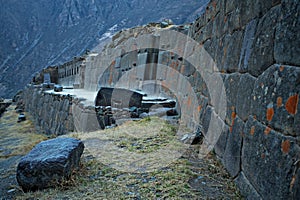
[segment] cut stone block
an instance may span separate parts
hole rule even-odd
[[[79,140],[71,138],[58,138],[44,141],[35,146],[27,155],[23,157],[17,167],[17,173],[16,177],[19,184],[23,189],[25,191],[33,191],[38,189],[42,189],[54,186],[58,183],[65,179],[68,179],[72,173],[73,170],[79,167],[79,161],[84,149],[84,144]]]

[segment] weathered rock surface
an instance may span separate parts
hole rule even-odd
[[[79,167],[79,161],[84,149],[84,144],[80,141],[76,139],[70,138],[58,138],[44,141],[35,146],[27,155],[23,157],[18,165],[17,170],[17,181],[24,191],[42,189],[53,186],[64,179],[68,179],[71,175],[73,170]]]
[[[299,117],[300,113],[296,110],[299,106],[300,82],[300,69],[296,67],[284,65],[273,65],[261,75],[258,79],[255,84],[254,89],[251,100],[251,114],[256,116],[258,120],[271,127],[282,132],[286,135],[299,136]]]
[[[244,128],[244,140],[242,152],[242,169],[245,175],[260,195],[267,199],[289,199],[290,195],[292,195],[291,191],[298,191],[300,186],[292,184],[299,175],[298,164],[300,157],[299,151],[300,147],[294,137],[283,136],[279,133],[260,123],[252,117],[250,117]]]
[[[223,157],[223,161],[225,166],[232,177],[236,177],[240,171],[241,162],[241,158],[242,138],[244,125],[241,119],[237,118],[235,118],[235,119],[228,135],[226,149]]]

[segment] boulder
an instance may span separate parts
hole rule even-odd
[[[54,90],[55,92],[59,92],[63,91],[63,87],[60,85],[54,85]]]
[[[26,121],[26,117],[25,114],[21,113],[22,114],[19,114],[18,118],[18,122]]]
[[[45,141],[44,141],[35,146],[27,155],[22,158],[17,167],[17,173],[16,177],[19,184],[24,191],[33,191],[38,189],[42,189],[54,186],[58,183],[69,178],[73,170],[79,167],[79,161],[84,149],[84,144],[79,140],[71,138],[57,138]]]

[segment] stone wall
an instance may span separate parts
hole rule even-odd
[[[46,68],[45,68],[39,72],[35,74],[35,75],[32,80],[32,83],[35,84],[40,84],[45,83],[43,82],[47,80],[44,80],[45,73],[46,74],[48,74],[50,79],[49,81],[52,83],[58,83],[59,78],[58,73],[58,67],[56,66],[50,66]]]
[[[190,36],[202,45],[214,59],[223,78],[227,97],[227,114],[224,122],[224,131],[215,148],[217,154],[240,188],[243,194],[249,199],[297,199],[300,195],[300,134],[300,114],[299,110],[300,76],[300,39],[297,35],[300,27],[300,2],[295,0],[268,0],[264,1],[252,0],[241,1],[237,0],[228,1],[224,0],[213,1],[208,5],[205,15],[201,16],[193,25],[190,31]],[[209,104],[203,112],[209,115],[212,108]]]
[[[300,11],[300,3],[295,0],[268,0],[264,1],[254,0],[212,0],[208,6],[205,14],[195,21],[189,29],[188,37],[186,37],[188,26],[172,27],[167,30],[150,25],[123,31],[114,36],[113,41],[97,56],[87,57],[80,81],[85,90],[97,91],[103,86],[142,90],[158,95],[174,95],[180,105],[182,122],[190,128],[201,132],[209,139],[214,136],[214,132],[220,132],[214,150],[241,190],[242,194],[249,199],[297,199],[300,195],[300,108],[299,104],[300,82],[300,39],[297,35],[300,25],[299,15]],[[88,107],[67,96],[50,95],[35,88],[28,88],[26,92],[26,108],[36,116],[37,124],[50,134],[60,134],[77,129],[79,131],[91,131],[99,128],[93,107]],[[169,30],[174,30],[181,34],[163,32]],[[66,81],[65,77],[60,81]]]
[[[300,40],[297,34],[299,27],[299,2],[295,0],[240,1],[212,0],[208,6],[205,14],[195,21],[189,31],[189,37],[198,43],[185,44],[191,41],[183,36],[164,35],[160,29],[139,29],[144,35],[137,33],[135,29],[115,36],[112,43],[87,68],[88,77],[87,89],[98,90],[101,86],[122,87],[133,89],[141,89],[148,93],[162,93],[158,87],[163,85],[175,92],[181,106],[182,114],[181,118],[188,127],[195,130],[197,127],[209,138],[213,131],[221,131],[215,146],[215,151],[240,188],[243,194],[250,199],[282,199],[299,197],[300,187],[300,149],[299,145],[300,119],[299,107],[300,77],[300,62],[299,58],[300,48]],[[145,83],[151,79],[154,87],[145,87]],[[226,102],[216,98],[225,92]],[[204,59],[207,54],[213,60],[213,64]],[[200,54],[195,54],[197,48],[204,48],[205,52],[200,50]],[[195,91],[196,99],[191,95],[191,91]],[[219,130],[213,130],[211,126],[220,127]],[[186,41],[179,49],[181,41]],[[225,116],[221,107],[225,107]],[[214,88],[209,87],[214,83]],[[218,77],[222,80],[220,84]]]
[[[84,74],[83,70],[84,70],[85,61],[85,57],[84,56],[82,57],[77,57],[73,59],[73,60],[63,64],[58,67],[58,73],[59,79],[58,83],[65,86],[73,86],[73,84],[78,84],[78,85],[82,84],[82,74]]]
[[[42,85],[28,85],[24,90],[22,94],[21,100],[24,105],[25,111],[30,112],[34,119],[35,125],[37,130],[48,135],[55,136],[66,134],[72,132],[89,132],[93,131],[100,130],[100,126],[97,117],[95,109],[95,105],[90,105],[90,103],[86,103],[84,99],[64,93],[54,93],[53,90],[44,90]]]
[[[57,95],[45,92],[40,86],[28,85],[26,89],[24,90],[23,95],[23,100],[25,107],[26,112],[30,112],[34,119],[35,125],[37,129],[49,135],[61,135],[70,132],[74,131],[74,125],[72,111],[72,104],[73,98],[68,95]]]

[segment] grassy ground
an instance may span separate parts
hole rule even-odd
[[[112,129],[90,133],[82,133],[69,135],[83,140],[86,147],[81,160],[81,166],[80,170],[75,172],[69,181],[66,181],[55,188],[40,191],[25,193],[20,193],[15,197],[18,199],[128,199],[242,199],[228,174],[211,153],[205,159],[198,159],[198,146],[188,146],[179,142],[177,135],[177,128],[158,118],[152,118],[137,122],[128,122],[119,127]]]
[[[14,194],[20,192],[20,189],[17,183],[15,178],[16,172],[16,167],[21,157],[25,155],[38,143],[44,140],[49,139],[44,135],[36,133],[33,123],[32,123],[30,115],[26,114],[28,120],[18,123],[18,115],[15,111],[15,106],[10,106],[0,119],[0,199],[14,199]]]
[[[34,123],[33,124],[29,115],[27,116],[28,120],[18,123],[18,115],[15,111],[15,106],[10,106],[8,109],[0,119],[0,142],[1,144],[0,159],[7,158],[14,156],[23,155],[30,151],[33,147],[33,146],[48,138],[44,135],[35,133]]]
[[[199,146],[191,146],[182,144],[178,139],[181,131],[188,130],[179,130],[175,127],[158,118],[148,118],[141,121],[128,122],[117,128],[89,133],[74,133],[64,137],[75,137],[83,140],[86,147],[82,156],[80,169],[74,172],[70,180],[64,182],[54,188],[40,191],[24,193],[15,181],[16,166],[21,157],[29,152],[36,143],[49,138],[44,135],[36,133],[30,115],[26,113],[28,120],[17,124],[18,115],[14,110],[14,106],[10,106],[7,111],[0,119],[0,173],[0,199],[120,199],[242,199],[228,174],[211,153],[205,159],[198,159]]]

